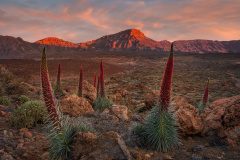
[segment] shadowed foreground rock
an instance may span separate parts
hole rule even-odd
[[[90,103],[85,99],[76,95],[68,95],[61,99],[61,104],[63,113],[71,116],[76,117],[84,115],[93,113],[94,111]]]
[[[107,132],[97,136],[89,132],[85,133],[83,132],[79,132],[77,136],[76,142],[74,148],[75,159],[88,160],[88,159],[95,160],[116,160],[114,159],[123,160],[128,160],[131,158],[128,150],[125,144],[120,135],[119,136],[116,132],[110,131],[112,132]]]
[[[173,100],[173,108],[176,112],[176,114],[177,122],[179,126],[179,130],[183,136],[189,135],[193,135],[201,132],[203,128],[203,125],[200,117],[198,113],[196,108],[187,102],[187,100],[186,100],[181,97],[175,97]]]
[[[206,107],[201,115],[201,117],[203,121],[204,128],[202,132],[202,135],[207,136],[212,136],[216,135],[222,138],[226,137],[226,141],[232,145],[234,146],[240,144],[240,95],[228,98],[219,99],[213,102],[207,107]]]

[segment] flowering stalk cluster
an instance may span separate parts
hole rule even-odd
[[[104,73],[103,64],[101,60],[100,65],[100,95],[101,97],[105,97],[105,88],[104,77]]]
[[[82,65],[80,71],[79,85],[78,92],[78,96],[81,97],[83,96],[83,72]]]
[[[41,77],[41,81],[43,93],[43,96],[47,110],[48,113],[51,120],[54,124],[58,131],[61,131],[62,129],[59,119],[56,109],[56,107],[53,98],[52,93],[48,76],[47,62],[46,59],[45,47],[44,46],[42,58],[41,71],[40,70]]]
[[[161,110],[163,109],[168,110],[169,104],[170,104],[171,92],[172,77],[173,71],[173,63],[174,65],[173,58],[173,44],[172,42],[171,47],[170,54],[167,62],[163,78],[161,86],[160,95],[159,103],[160,107],[160,111]]]

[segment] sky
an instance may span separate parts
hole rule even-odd
[[[17,37],[21,37],[27,41],[32,42],[49,37],[56,37],[68,41],[77,43],[90,41],[101,37],[105,35],[112,34],[128,29],[133,28],[139,29],[148,37],[158,41],[165,40],[173,41],[178,40],[206,39],[213,40],[240,40],[240,0],[144,0],[140,1],[136,0],[0,0],[0,35],[5,35]]]

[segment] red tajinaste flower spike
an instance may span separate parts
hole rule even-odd
[[[206,86],[203,98],[202,102],[203,100],[203,105],[206,105],[208,100],[209,90],[209,77],[208,79],[207,86]]]
[[[167,62],[163,78],[161,86],[160,95],[159,103],[160,107],[160,109],[164,109],[168,110],[168,108],[170,103],[171,93],[172,78],[173,70],[173,63],[174,65],[173,58],[173,44],[172,42],[171,47],[170,54]]]
[[[105,95],[105,88],[104,77],[104,73],[103,64],[101,60],[100,65],[100,94],[103,98]]]
[[[97,91],[97,98],[99,96],[100,86],[100,76],[98,76]]]
[[[96,76],[95,74],[94,81],[94,86],[96,89]]]
[[[83,96],[83,72],[82,65],[80,71],[79,85],[78,92],[78,96],[81,97]]]
[[[60,132],[62,129],[61,125],[59,121],[59,117],[58,117],[55,105],[53,98],[52,93],[48,76],[47,62],[46,59],[45,47],[44,46],[42,58],[41,71],[40,70],[41,78],[42,88],[43,92],[43,96],[47,110],[48,113],[51,120],[57,128]]]
[[[59,62],[58,68],[57,81],[57,85],[60,86],[60,82],[61,70],[61,66]]]

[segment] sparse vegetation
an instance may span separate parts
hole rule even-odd
[[[97,110],[101,110],[101,111],[105,109],[109,109],[111,105],[110,101],[105,97],[104,97],[98,96],[100,97],[97,97],[94,109]]]
[[[1,97],[0,100],[0,104],[5,106],[9,106],[11,103],[9,99],[5,97]]]
[[[24,95],[22,95],[17,99],[22,103],[24,103],[30,101],[30,98]]]
[[[37,124],[41,124],[45,122],[47,117],[46,116],[46,110],[43,102],[41,101],[30,101],[23,104],[13,112],[10,120],[11,124],[12,125],[17,128],[31,128],[35,126]]]

